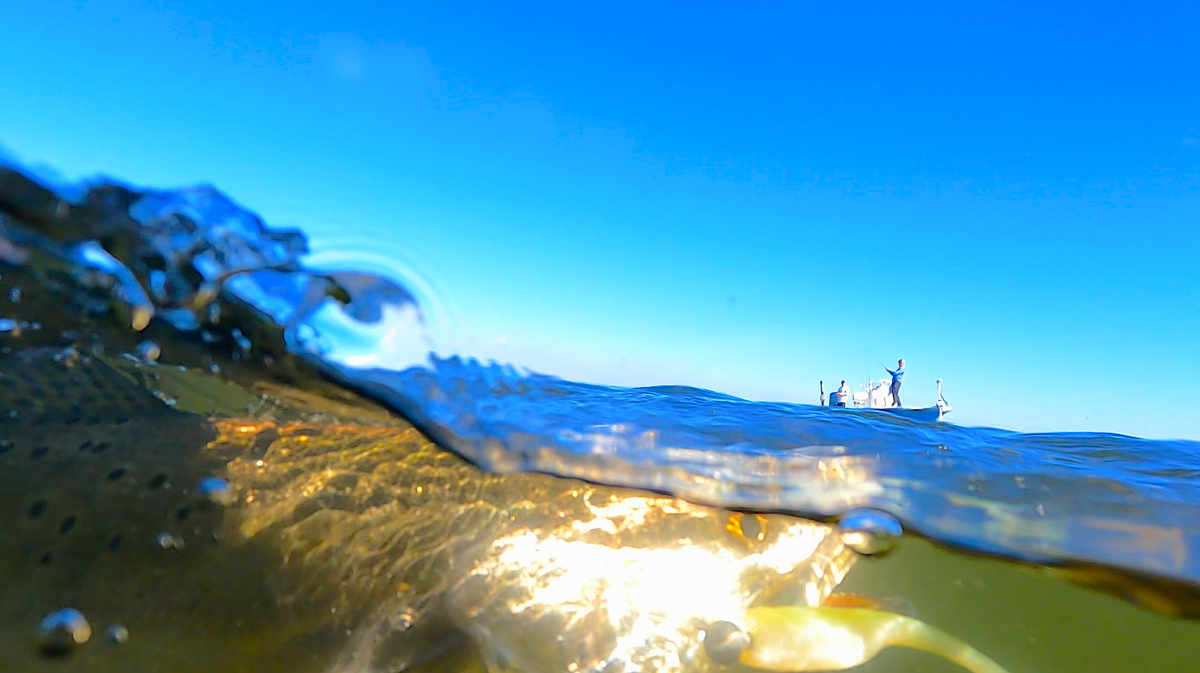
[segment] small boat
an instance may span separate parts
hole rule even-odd
[[[848,400],[842,404],[836,403],[837,393],[829,394],[829,407],[854,411],[866,410],[877,411],[896,415],[922,422],[938,422],[953,409],[942,396],[942,380],[937,378],[937,400],[934,405],[925,407],[909,407],[895,406],[890,390],[890,382],[886,380],[868,381],[867,389],[851,393]],[[821,385],[821,405],[825,407],[826,397],[822,380]]]

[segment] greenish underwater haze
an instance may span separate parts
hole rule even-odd
[[[1176,619],[1156,614],[1105,593],[1067,583],[1048,576],[1047,569],[964,555],[910,535],[896,551],[884,558],[862,560],[842,585],[841,590],[872,597],[902,597],[921,619],[954,634],[1005,665],[1013,673],[1177,673],[1200,670],[1200,622]],[[886,651],[857,670],[866,673],[951,673],[962,669],[928,654],[895,648]]]

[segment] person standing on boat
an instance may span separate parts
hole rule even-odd
[[[836,406],[841,407],[847,407],[847,400],[850,394],[845,380],[842,380],[840,388],[836,392],[837,401]]]
[[[894,401],[894,406],[898,407],[902,406],[899,394],[903,377],[905,373],[905,363],[904,359],[899,359],[897,370],[884,369],[892,376],[890,391]]]

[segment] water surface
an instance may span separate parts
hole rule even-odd
[[[248,380],[304,381],[332,399],[348,394],[322,380],[378,402],[406,417],[438,444],[495,473],[535,472],[668,493],[701,504],[836,520],[851,510],[870,508],[894,515],[914,538],[888,558],[861,562],[844,587],[876,596],[903,596],[924,619],[957,627],[977,648],[1007,654],[1011,670],[1184,670],[1200,656],[1200,632],[1187,620],[1200,615],[1200,444],[1091,433],[1026,434],[802,405],[749,401],[710,391],[678,386],[630,389],[577,382],[445,353],[405,278],[309,267],[302,233],[276,231],[214,189],[141,190],[118,184],[40,185],[13,167],[0,175],[0,254],[7,289],[56,293],[62,301],[118,328],[120,346],[135,359],[157,349],[159,370],[168,362]],[[61,348],[62,334],[80,329],[71,317],[23,314],[18,290],[0,324],[6,340],[21,348],[42,339]],[[198,413],[215,413],[227,401],[222,393],[205,393],[195,376],[160,376],[150,385],[159,395]],[[862,670],[956,670],[913,653],[885,654]]]

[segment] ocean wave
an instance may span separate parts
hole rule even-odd
[[[670,493],[696,502],[830,519],[864,506],[890,512],[911,531],[958,548],[1045,565],[1109,567],[1200,592],[1200,443],[1089,433],[1025,434],[830,407],[751,401],[687,386],[624,388],[575,382],[506,365],[435,353],[439,347],[408,279],[354,271],[324,271],[305,263],[308,246],[302,232],[273,230],[213,187],[143,191],[114,181],[45,185],[11,161],[0,168],[0,260],[33,268],[47,283],[79,289],[99,312],[111,312],[134,330],[159,320],[207,344],[228,344],[246,358],[266,363],[297,362],[397,410],[444,447],[496,472],[535,471]]]

